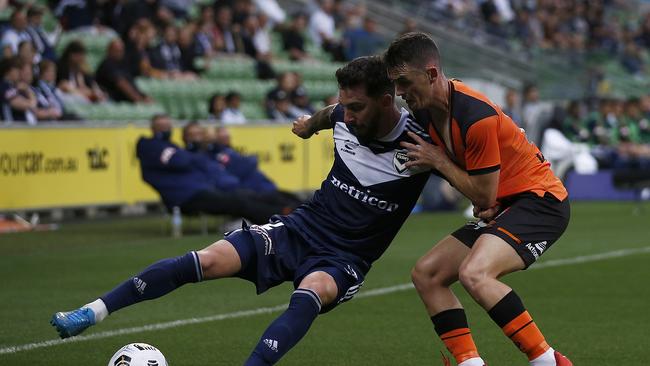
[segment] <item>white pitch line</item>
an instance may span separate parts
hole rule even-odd
[[[10,354],[69,343],[100,339],[121,335],[174,328],[189,325],[232,319],[249,317],[257,315],[279,312],[287,308],[288,304],[234,312],[198,318],[190,318],[136,327],[126,328],[83,335],[65,339],[57,339],[0,348],[0,355]],[[624,249],[590,255],[544,261],[531,266],[530,270],[578,264],[634,255],[650,253],[650,247]],[[355,298],[373,297],[413,289],[412,283],[368,290],[358,294]]]

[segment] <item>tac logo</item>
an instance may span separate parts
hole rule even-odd
[[[281,161],[285,162],[289,162],[294,161],[294,156],[295,144],[291,143],[283,143],[279,145],[280,155],[280,157]]]
[[[409,158],[406,151],[396,151],[394,155],[393,162],[395,168],[397,172],[401,174],[402,173],[407,170],[406,164],[409,160]]]
[[[96,147],[87,150],[87,155],[89,162],[89,166],[91,170],[104,170],[108,169],[108,161],[109,151],[105,148]]]

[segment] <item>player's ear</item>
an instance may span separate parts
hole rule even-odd
[[[388,107],[389,107],[394,103],[394,99],[392,95],[387,93],[386,93],[382,95],[379,100],[381,106],[385,108]]]
[[[433,66],[429,66],[428,68],[427,66],[426,72],[428,76],[430,84],[431,83],[433,83],[433,81],[437,79],[438,75],[438,71],[437,67]]]

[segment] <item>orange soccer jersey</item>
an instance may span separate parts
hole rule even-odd
[[[567,192],[560,180],[551,171],[549,163],[534,144],[528,141],[524,131],[516,125],[510,117],[506,115],[486,97],[458,80],[450,80],[450,95],[451,117],[450,121],[451,149],[445,149],[452,160],[471,175],[484,174],[500,170],[497,196],[497,200],[515,194],[529,191],[541,196],[548,192],[560,200],[567,198]],[[429,132],[432,139],[439,146],[445,146],[440,134],[433,125],[429,123]],[[420,122],[431,122],[431,118],[427,111],[416,111],[415,116]]]

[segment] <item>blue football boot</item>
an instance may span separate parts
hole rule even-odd
[[[95,324],[95,314],[90,308],[84,307],[68,312],[59,312],[55,313],[50,321],[51,325],[55,327],[61,338],[68,338],[79,334],[89,327]]]

